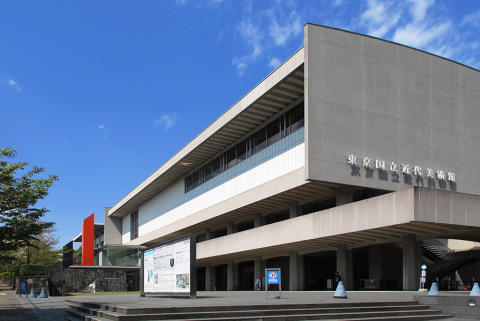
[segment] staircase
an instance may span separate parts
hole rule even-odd
[[[244,320],[257,321],[263,320],[270,321],[317,320],[358,320],[406,320],[410,321],[419,320],[436,320],[451,317],[446,315],[442,315],[440,311],[431,309],[425,305],[421,305],[416,302],[370,302],[310,304],[278,304],[233,306],[207,306],[185,307],[153,308],[125,308],[89,303],[83,303],[67,300],[66,302],[69,321],[107,321],[111,320],[124,321],[149,320],[178,320],[205,321],[209,320],[236,321]]]

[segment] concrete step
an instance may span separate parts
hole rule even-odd
[[[204,321],[235,321],[246,320],[253,321],[261,320],[270,321],[288,321],[311,320],[325,320],[362,319],[384,318],[399,317],[404,317],[405,320],[410,319],[413,317],[430,316],[434,315],[438,320],[441,316],[440,311],[428,309],[422,310],[404,310],[382,311],[368,311],[350,312],[341,311],[334,313],[314,313],[288,314],[282,313],[283,311],[276,311],[276,313],[245,315],[234,315],[224,316],[210,315],[202,317],[195,316],[178,318],[179,317],[166,318],[163,316],[159,319],[154,315],[126,315],[118,313],[101,311],[101,316],[109,320],[122,321],[147,320],[159,320],[170,321],[177,320]]]
[[[201,312],[226,311],[258,310],[269,310],[273,309],[278,310],[298,308],[298,309],[327,308],[355,307],[384,306],[395,306],[414,305],[419,304],[415,301],[405,301],[403,302],[361,302],[349,303],[345,302],[341,303],[329,303],[307,304],[275,304],[253,305],[236,305],[214,306],[167,307],[155,308],[144,307],[142,308],[137,308],[117,306],[113,309],[113,307],[103,309],[126,314],[154,314],[158,313]]]
[[[446,319],[450,318],[452,316],[447,315],[431,314],[432,315],[410,316],[402,316],[380,317],[359,318],[349,319],[324,319],[320,321],[371,321],[369,320],[376,321],[411,321],[409,320],[415,321],[419,320],[418,321],[422,320],[429,321],[435,320]]]
[[[197,318],[240,317],[274,315],[280,315],[284,316],[288,315],[317,314],[331,314],[345,312],[376,312],[380,311],[384,312],[391,311],[404,311],[425,310],[429,308],[428,306],[420,305],[407,305],[403,306],[389,306],[349,307],[318,308],[302,309],[295,308],[287,309],[268,309],[256,310],[224,311],[198,312],[186,312],[164,313],[159,313],[153,314],[149,313],[131,314],[126,314],[118,312],[106,311],[99,311],[98,314],[107,318],[122,319],[122,316],[132,317],[124,320],[133,320],[134,318],[138,320],[172,320],[170,319],[183,320]]]

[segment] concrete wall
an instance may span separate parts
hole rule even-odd
[[[448,60],[407,47],[370,37],[330,28],[307,24],[305,28],[305,51],[306,165],[306,179],[333,182],[391,190],[400,190],[412,185],[422,186],[422,181],[412,177],[411,183],[400,175],[399,182],[393,181],[390,173],[381,176],[375,169],[371,178],[363,167],[359,173],[354,173],[346,162],[347,155],[353,153],[360,157],[367,156],[384,160],[455,172],[457,184],[440,186],[438,179],[434,179],[435,187],[473,194],[480,194],[478,175],[472,175],[480,162],[480,87],[480,72]],[[423,180],[423,186],[428,186],[427,180]]]
[[[122,219],[117,217],[108,216],[108,211],[111,207],[105,207],[104,220],[105,223],[104,228],[104,245],[121,244],[122,242]]]
[[[183,179],[179,180],[170,187],[143,204],[139,209],[139,238],[161,228],[183,219],[191,215],[277,178],[304,167],[304,132],[302,128],[269,147],[254,155],[189,192],[185,193]],[[123,216],[122,237],[122,243],[128,243],[130,239],[130,215]]]

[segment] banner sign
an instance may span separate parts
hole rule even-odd
[[[195,239],[189,236],[166,243],[151,249],[145,250],[143,254],[143,269],[142,273],[143,279],[143,288],[140,295],[156,293],[182,293],[189,294],[196,293],[196,283],[195,262],[196,258],[195,251]]]
[[[267,272],[267,284],[271,285],[272,284],[278,284],[280,283],[279,278],[280,274],[278,270],[271,270]]]

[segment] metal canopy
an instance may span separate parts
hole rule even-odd
[[[283,110],[289,107],[294,103],[301,101],[304,95],[304,80],[303,47],[281,66],[230,109],[207,128],[135,189],[109,210],[108,215],[112,216],[121,217],[128,214],[145,202],[223,151]],[[247,103],[254,90],[265,91],[259,98],[255,100],[246,107],[242,106]],[[208,136],[196,146],[191,147],[196,141],[223,122],[226,123]],[[225,122],[228,113],[235,112],[235,108],[242,110]],[[278,76],[282,77],[278,82],[272,83]],[[271,86],[266,91],[265,86]],[[177,157],[181,154],[186,154],[182,157]],[[190,148],[191,150],[185,153]]]

